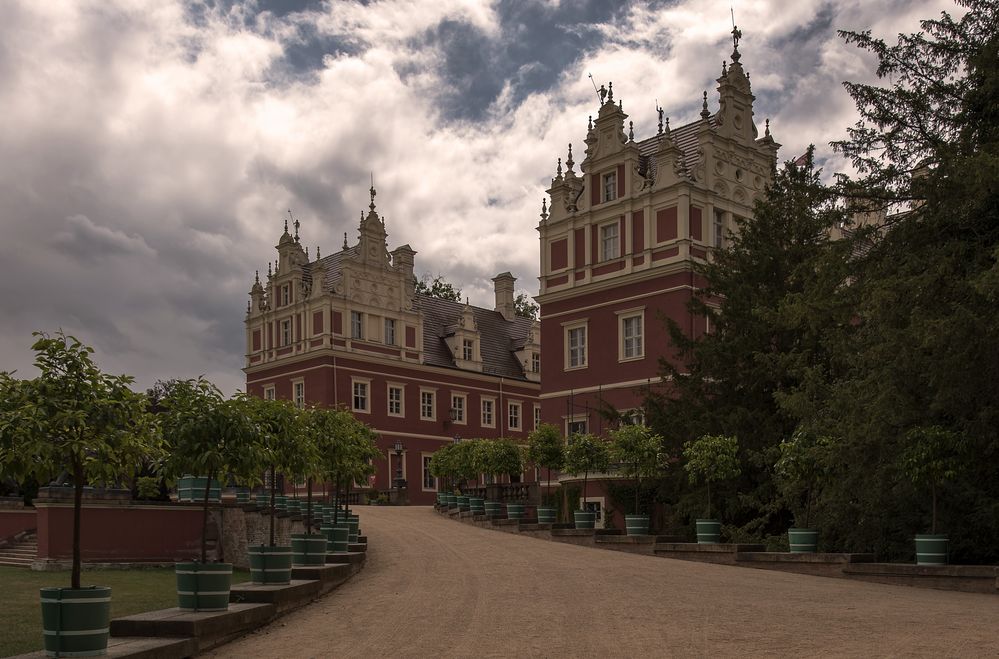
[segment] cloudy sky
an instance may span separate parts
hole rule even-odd
[[[288,208],[302,223],[302,242],[327,254],[339,248],[345,231],[353,242],[372,171],[392,247],[406,242],[418,251],[416,272],[446,275],[477,303],[492,306],[491,276],[510,269],[523,292],[537,293],[537,223],[543,193],[569,141],[581,146],[588,116],[598,108],[589,73],[600,84],[611,80],[641,139],[655,130],[657,100],[675,126],[696,118],[702,89],[711,90],[730,51],[730,4],[744,36],[740,49],[753,84],[758,125],[768,116],[783,159],[793,157],[814,141],[829,173],[843,167],[826,145],[856,119],[841,81],[872,78],[871,58],[841,43],[835,29],[869,29],[886,37],[917,29],[918,19],[956,10],[948,0],[688,0],[626,3],[607,0],[424,0],[367,2],[284,0],[2,0],[0,9],[0,369],[31,376],[31,331],[65,329],[93,346],[104,369],[132,374],[143,388],[157,379],[205,374],[229,392],[242,383],[243,316],[254,271],[270,261]]]

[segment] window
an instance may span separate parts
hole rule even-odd
[[[363,316],[360,312],[352,311],[351,314],[351,337],[355,339],[364,339]]]
[[[433,491],[437,489],[437,480],[431,473],[430,469],[431,455],[422,455],[423,489],[425,490],[429,490]]]
[[[353,381],[353,411],[368,412],[369,410],[368,404],[369,402],[369,386],[368,382],[362,381]]]
[[[567,435],[584,434],[587,432],[587,419],[570,419],[567,423]]]
[[[637,408],[625,411],[622,415],[623,419],[630,425],[645,425],[645,414],[643,408]]]
[[[303,408],[305,404],[304,383],[303,381],[298,381],[294,383],[294,402],[295,406],[299,408]]]
[[[537,430],[541,424],[541,409],[539,405],[534,405],[534,429]]]
[[[602,179],[603,183],[602,192],[603,190],[603,202],[614,200],[616,198],[617,188],[616,172],[612,172],[610,173],[604,174]]]
[[[466,395],[462,394],[454,394],[452,397],[451,404],[453,421],[457,423],[465,423]]]
[[[421,402],[420,415],[423,420],[435,420],[435,391],[421,390]]]
[[[601,261],[605,261],[615,259],[619,256],[619,224],[617,222],[600,227],[601,253]]]
[[[723,248],[724,244],[724,227],[723,214],[721,211],[715,210],[714,215],[714,228],[713,232],[714,242],[714,247],[719,248]]]
[[[402,386],[396,385],[388,385],[388,414],[391,416],[404,416],[403,407],[403,394],[404,390]]]
[[[642,357],[644,355],[643,342],[643,315],[621,317],[622,359],[633,359]]]
[[[384,343],[388,345],[396,345],[396,320],[387,318],[384,321]]]
[[[474,341],[470,339],[463,339],[462,344],[462,360],[470,361],[474,359]]]
[[[269,386],[264,388],[264,394],[263,398],[266,400],[275,400],[276,396],[275,386]]]
[[[513,430],[519,430],[521,427],[521,403],[509,403],[508,408],[508,429]]]
[[[281,321],[281,346],[287,346],[291,344],[291,321],[292,320],[289,319]]]
[[[285,306],[289,305],[291,300],[290,296],[291,288],[289,284],[284,284],[281,289],[281,305]]]
[[[534,351],[531,355],[531,369],[533,373],[540,373],[540,354]]]
[[[488,398],[483,398],[481,402],[481,425],[485,427],[495,427],[494,416],[494,406],[495,402],[494,399]]]
[[[579,326],[567,328],[567,368],[581,368],[587,366],[586,334],[587,326]]]

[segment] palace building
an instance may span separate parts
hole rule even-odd
[[[611,84],[600,90],[600,105],[595,119],[591,118],[585,134],[585,154],[577,174],[570,143],[564,172],[560,158],[537,229],[540,235],[540,295],[541,335],[545,348],[541,372],[542,421],[557,425],[567,436],[575,431],[604,434],[616,416],[640,418],[645,387],[669,385],[660,381],[658,359],[672,356],[664,316],[673,319],[694,336],[709,330],[704,320],[687,312],[687,302],[703,283],[696,266],[711,258],[712,249],[723,245],[737,218],[751,217],[754,202],[765,194],[780,146],[770,134],[768,120],[762,137],[755,123],[749,73],[744,70],[738,48],[739,31],[734,30],[731,65],[724,64],[717,82],[718,108],[712,112],[705,91],[699,120],[672,129],[660,110],[657,134],[637,140]],[[597,511],[607,503],[599,480],[585,496]]]
[[[495,276],[495,309],[486,309],[416,293],[414,271],[415,251],[407,244],[388,252],[384,222],[375,209],[375,190],[372,186],[369,212],[361,218],[356,242],[331,255],[310,259],[300,240],[297,220],[290,235],[287,224],[278,242],[276,268],[269,266],[265,284],[257,278],[252,287],[246,316],[247,392],[261,397],[290,399],[299,405],[345,406],[379,434],[378,445],[386,454],[386,461],[378,461],[371,487],[384,491],[392,488],[400,466],[411,503],[430,504],[435,500],[436,482],[427,470],[430,457],[437,448],[458,438],[507,437],[524,440],[540,419],[540,323],[514,314],[514,278],[508,271]],[[404,447],[400,465],[395,448],[398,441]]]

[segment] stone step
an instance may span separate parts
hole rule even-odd
[[[27,548],[18,547],[14,548],[11,548],[0,550],[0,557],[7,556],[26,556],[33,557],[37,556],[37,548]]]
[[[15,567],[21,567],[30,568],[33,562],[33,559],[22,559],[18,558],[14,559],[4,558],[0,557],[0,566]]]
[[[175,607],[167,609],[140,613],[112,620],[110,624],[110,633],[112,637],[198,637],[198,648],[211,647],[213,640],[224,638],[261,626],[274,617],[275,605],[263,603],[230,603],[228,611],[212,612],[185,612]]]
[[[197,640],[193,638],[181,638],[113,637],[109,638],[106,656],[113,659],[179,659],[192,656],[197,652]],[[40,659],[48,657],[43,650],[31,653],[20,655],[11,659]]]

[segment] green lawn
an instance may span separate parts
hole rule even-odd
[[[0,566],[0,620],[5,621],[0,626],[0,658],[42,649],[41,619],[39,597],[39,588],[51,586],[69,587],[70,572],[40,572],[19,568]],[[177,606],[176,579],[172,568],[156,569],[83,571],[82,585],[99,585],[112,587],[111,617],[119,617],[140,612]],[[233,583],[246,582],[250,576],[247,571],[234,571]]]

